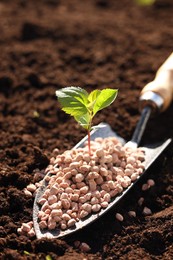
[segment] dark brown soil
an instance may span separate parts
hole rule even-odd
[[[16,230],[22,223],[32,220],[32,211],[33,201],[24,195],[23,188],[34,180],[33,170],[37,168],[44,169],[48,164],[54,148],[59,148],[61,152],[74,146],[86,133],[69,117],[59,110],[55,94],[55,89],[71,85],[84,87],[89,91],[95,88],[119,88],[119,94],[116,102],[97,116],[94,124],[104,121],[110,124],[115,131],[126,139],[130,139],[140,115],[138,109],[138,99],[141,88],[154,78],[155,72],[172,51],[173,41],[173,0],[158,0],[154,5],[145,7],[137,6],[133,0],[110,1],[102,0],[85,1],[75,0],[44,0],[40,1],[10,0],[0,0],[0,6],[0,259],[45,259],[48,255],[55,259],[173,259],[173,234],[172,230],[173,218],[173,148],[172,144],[151,167],[148,173],[122,201],[108,214],[80,232],[63,240],[39,240],[18,235]],[[150,120],[143,138],[143,142],[153,143],[173,136],[173,105],[166,112]],[[73,246],[76,239],[88,243],[92,250],[85,255]],[[147,191],[142,191],[141,186],[149,178],[154,178],[156,185]],[[144,206],[149,207],[154,213],[150,216],[143,216],[142,211]],[[116,211],[124,214],[124,220],[121,224],[115,218]],[[129,210],[134,210],[138,213],[136,218],[130,218],[127,214]],[[145,200],[144,205],[140,207],[137,202],[142,195]]]

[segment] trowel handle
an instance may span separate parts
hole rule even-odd
[[[140,102],[141,108],[143,108],[148,105],[150,105],[155,109],[161,111],[162,111],[166,110],[172,101],[173,97],[173,52],[168,58],[162,65],[158,70],[157,72],[154,80],[146,85],[141,92],[140,98]]]

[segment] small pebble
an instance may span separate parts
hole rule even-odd
[[[29,232],[31,228],[29,224],[28,226],[28,223],[23,223],[21,227],[21,230],[25,232]]]
[[[32,194],[29,190],[25,189],[23,190],[25,195],[29,197],[32,197]]]
[[[20,228],[17,229],[18,234],[22,234],[22,229]]]
[[[67,222],[67,226],[70,227],[74,226],[76,222],[76,220],[75,219],[71,219]]]
[[[138,201],[138,205],[141,206],[142,206],[143,202],[144,202],[144,198],[142,197],[140,197]]]
[[[32,227],[28,233],[29,237],[34,237],[35,236],[35,232],[33,228]]]
[[[155,184],[154,180],[152,179],[148,179],[147,183],[149,186],[150,187],[154,186]]]
[[[151,209],[147,208],[149,207],[144,207],[143,212],[143,214],[147,216],[147,215],[151,215],[152,213]]]
[[[30,185],[26,185],[28,186],[26,187],[28,191],[32,192],[32,193],[36,190],[36,186],[33,184],[28,184]]]
[[[90,246],[86,243],[83,242],[82,244],[81,242],[80,249],[82,252],[89,252],[91,250]]]
[[[100,204],[96,204],[92,206],[92,210],[93,212],[97,212],[100,211],[101,207],[101,205]]]
[[[115,216],[118,221],[122,222],[124,219],[122,215],[120,213],[116,213],[116,215]]]
[[[146,183],[142,185],[142,190],[145,191],[149,189],[149,185]]]
[[[56,147],[53,151],[53,155],[56,156],[59,154],[59,149],[57,148]]]
[[[136,212],[134,211],[129,211],[128,214],[130,217],[136,217]]]

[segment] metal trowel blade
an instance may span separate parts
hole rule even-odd
[[[118,202],[131,188],[139,179],[140,177],[144,175],[146,171],[157,158],[171,142],[171,139],[167,139],[167,140],[161,143],[150,145],[148,145],[141,147],[145,152],[145,159],[144,163],[145,169],[143,173],[138,177],[138,179],[125,189],[124,188],[123,192],[111,200],[111,201],[106,209],[101,209],[99,213],[93,214],[92,214],[81,220],[76,223],[75,227],[71,228],[69,228],[65,231],[61,230],[58,228],[54,230],[50,230],[46,229],[42,230],[39,228],[38,221],[38,213],[40,209],[38,202],[46,189],[47,185],[45,178],[43,179],[41,187],[38,190],[34,201],[33,214],[33,221],[36,234],[37,238],[39,239],[44,237],[47,238],[58,238],[66,236],[71,234],[83,228],[91,223],[96,220],[104,214]],[[109,137],[114,137],[118,138],[121,143],[125,145],[126,141],[115,133],[108,124],[104,123],[100,123],[97,128],[96,126],[94,129],[91,133],[91,140],[93,140],[98,137],[106,138]],[[73,148],[76,148],[83,147],[85,142],[87,141],[87,136],[86,136]],[[51,176],[49,173],[47,175]]]

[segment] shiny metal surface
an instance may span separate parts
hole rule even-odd
[[[153,112],[159,112],[161,110],[164,103],[164,99],[158,94],[152,91],[148,91],[141,95],[140,100],[139,98],[140,104],[140,109],[141,111],[144,107],[148,106],[152,106],[151,107],[153,110]]]

